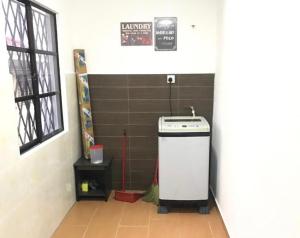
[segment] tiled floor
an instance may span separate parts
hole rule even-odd
[[[108,202],[100,201],[82,201],[76,202],[52,237],[53,238],[162,238],[226,238],[228,237],[219,213],[215,206],[211,206],[210,214],[204,215],[194,212],[185,212],[179,211],[161,215],[156,212],[157,208],[155,205],[141,201],[134,203],[128,203],[116,201],[111,197]]]

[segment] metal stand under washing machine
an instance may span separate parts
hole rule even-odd
[[[188,201],[197,203],[200,213],[208,213],[209,177],[209,156],[210,134],[210,127],[207,121],[204,117],[196,116],[174,116],[172,117],[160,117],[158,123],[158,129],[159,173],[159,213],[167,213],[169,206],[175,202],[183,202]]]

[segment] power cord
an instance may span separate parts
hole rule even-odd
[[[173,116],[172,107],[172,100],[171,102],[172,96],[172,85],[171,80],[173,79],[168,79],[169,87],[169,104],[170,112],[171,116]]]

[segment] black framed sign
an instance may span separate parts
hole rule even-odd
[[[155,50],[158,51],[176,51],[177,49],[177,18],[175,17],[156,17],[154,18],[155,26]]]
[[[122,22],[120,23],[121,35],[121,46],[129,46],[152,45],[152,22]]]

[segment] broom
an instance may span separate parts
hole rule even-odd
[[[122,190],[120,191],[116,191],[115,194],[115,199],[119,201],[129,202],[132,203],[136,201],[144,195],[143,193],[126,191],[125,187],[126,181],[126,156],[127,140],[127,136],[126,131],[125,129],[123,133],[122,152]]]
[[[159,203],[159,194],[158,177],[158,160],[157,158],[155,169],[153,180],[151,186],[148,191],[147,191],[145,196],[144,196],[142,200],[146,202],[152,202],[156,205],[160,204]]]

